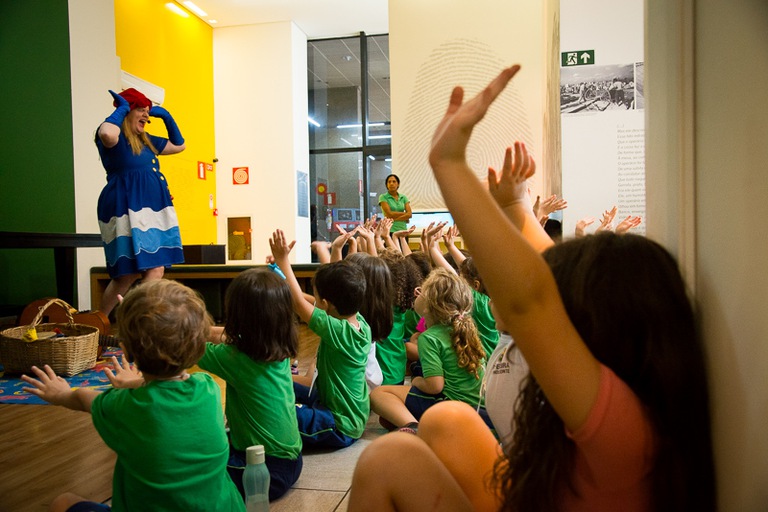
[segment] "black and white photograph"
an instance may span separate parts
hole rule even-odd
[[[628,110],[637,108],[635,102],[635,64],[626,64],[622,65],[592,66],[580,66],[561,68],[560,102],[562,114],[572,114],[594,112],[600,112],[610,110]]]

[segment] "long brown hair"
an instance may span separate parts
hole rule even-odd
[[[292,305],[290,290],[284,279],[267,269],[249,269],[242,272],[232,281],[227,290],[225,300],[226,321],[224,330],[225,342],[232,345],[255,361],[280,361],[289,357],[295,357],[298,351],[298,333]]]
[[[628,385],[645,406],[656,433],[657,454],[652,471],[652,509],[656,511],[715,511],[717,502],[712,447],[708,386],[703,346],[698,336],[693,309],[676,262],[663,247],[641,236],[606,233],[575,239],[552,247],[543,254],[553,273],[566,310],[574,326],[594,356]],[[515,410],[515,436],[496,468],[496,477],[504,502],[503,509],[519,511],[557,511],[559,494],[568,486],[573,490],[574,442],[566,436],[564,424],[549,403],[534,377],[530,375],[524,385]]]

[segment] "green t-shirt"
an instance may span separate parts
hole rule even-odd
[[[355,328],[350,322],[332,317],[319,308],[315,308],[309,323],[309,328],[321,338],[317,355],[317,369],[318,373],[316,384],[320,402],[332,412],[337,428],[343,434],[356,439],[362,435],[370,413],[369,395],[365,375],[366,366],[371,346],[371,329],[359,312],[356,316],[360,329]]]
[[[444,380],[443,394],[450,399],[465,402],[476,408],[479,402],[484,369],[479,369],[477,379],[465,369],[458,366],[458,360],[450,338],[452,330],[450,326],[444,325],[435,325],[430,327],[420,335],[418,343],[419,355],[424,377],[443,376]]]
[[[389,192],[379,195],[379,204],[386,202],[389,206],[391,212],[406,212],[405,205],[410,202],[405,195],[399,194],[396,200]],[[390,230],[391,233],[398,231],[407,229],[407,222],[403,221],[395,221]]]
[[[404,336],[405,312],[395,305],[393,308],[393,328],[389,335],[384,339],[377,342],[376,353],[376,357],[378,361],[382,372],[383,378],[382,384],[387,385],[401,384],[404,380],[407,361],[406,350],[403,340]]]
[[[421,320],[421,316],[413,309],[409,309],[405,312],[404,335],[404,339],[410,339],[413,334],[417,331],[417,326],[420,320]]]
[[[208,374],[195,373],[185,380],[152,381],[137,389],[111,389],[97,396],[92,403],[92,417],[95,428],[107,445],[117,453],[113,479],[112,510],[117,511],[178,511],[183,510],[228,511],[245,511],[244,502],[226,470],[229,453],[229,445],[224,428],[219,387]]]
[[[273,362],[255,361],[232,345],[207,343],[205,354],[198,363],[199,367],[217,375],[227,382],[225,410],[230,429],[230,439],[233,447],[244,452],[248,446],[263,445],[267,455],[295,461],[301,452],[302,444],[298,428],[295,405],[295,397],[289,359]]]
[[[496,323],[490,308],[490,297],[473,289],[472,288],[473,302],[473,306],[472,317],[478,330],[479,336],[486,354],[486,360],[494,352],[499,340],[499,333],[496,327]]]

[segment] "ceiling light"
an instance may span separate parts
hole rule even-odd
[[[391,135],[378,135],[374,136],[372,135],[367,138],[369,139],[384,139],[391,138]]]
[[[209,19],[208,22],[212,24],[216,24],[217,22],[217,20],[213,19]]]
[[[201,17],[206,17],[207,13],[191,1],[187,0],[182,2],[183,5],[198,16]]]
[[[170,2],[165,4],[166,9],[167,8],[176,14],[186,18],[190,15],[184,10],[177,5],[177,4]]]
[[[374,155],[369,155],[368,157],[370,160],[374,160],[376,159]]]
[[[309,117],[308,118],[308,122],[316,127],[321,127],[321,124],[314,120],[313,118]]]
[[[336,128],[361,128],[363,124],[356,123],[358,124],[341,124],[336,126]],[[370,127],[383,126],[386,124],[382,122],[377,122],[379,123],[371,123],[367,125]]]

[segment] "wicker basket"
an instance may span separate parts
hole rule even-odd
[[[11,328],[0,332],[0,362],[4,365],[6,373],[29,373],[32,366],[42,367],[47,364],[60,376],[73,376],[95,365],[98,351],[99,331],[96,327],[74,323],[71,312],[72,308],[65,302],[59,299],[52,299],[42,307],[30,325]],[[45,310],[53,304],[63,307],[69,319],[69,323],[49,323],[39,324]],[[65,337],[53,337],[30,342],[26,342],[22,338],[31,327],[35,327],[38,333],[53,332],[57,327]]]

